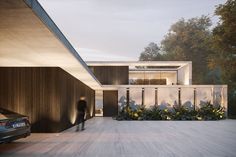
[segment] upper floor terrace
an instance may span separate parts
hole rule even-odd
[[[120,62],[114,61],[93,61],[91,62],[86,62],[95,75],[102,85],[192,85],[192,62],[188,61],[118,61]]]

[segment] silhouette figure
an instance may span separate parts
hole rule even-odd
[[[77,127],[76,131],[79,131],[80,125],[82,122],[82,126],[81,130],[82,130],[86,129],[84,128],[85,124],[85,116],[87,115],[85,115],[87,107],[87,102],[85,101],[85,97],[81,97],[77,104],[77,114],[78,112],[77,121]]]

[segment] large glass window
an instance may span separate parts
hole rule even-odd
[[[168,85],[177,84],[177,75],[176,71],[129,71],[129,84],[134,85]]]
[[[95,116],[103,116],[103,91],[98,90],[98,91],[95,92]]]

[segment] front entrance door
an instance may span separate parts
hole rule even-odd
[[[113,90],[111,91],[103,91],[103,116],[106,117],[110,117],[117,116],[118,114],[118,92],[117,90]]]

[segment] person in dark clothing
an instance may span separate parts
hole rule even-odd
[[[87,109],[87,102],[85,101],[85,97],[81,97],[77,104],[77,111],[78,115],[77,119],[78,117],[77,122],[77,127],[76,131],[79,131],[80,125],[82,122],[82,126],[81,130],[84,130],[86,111]]]

